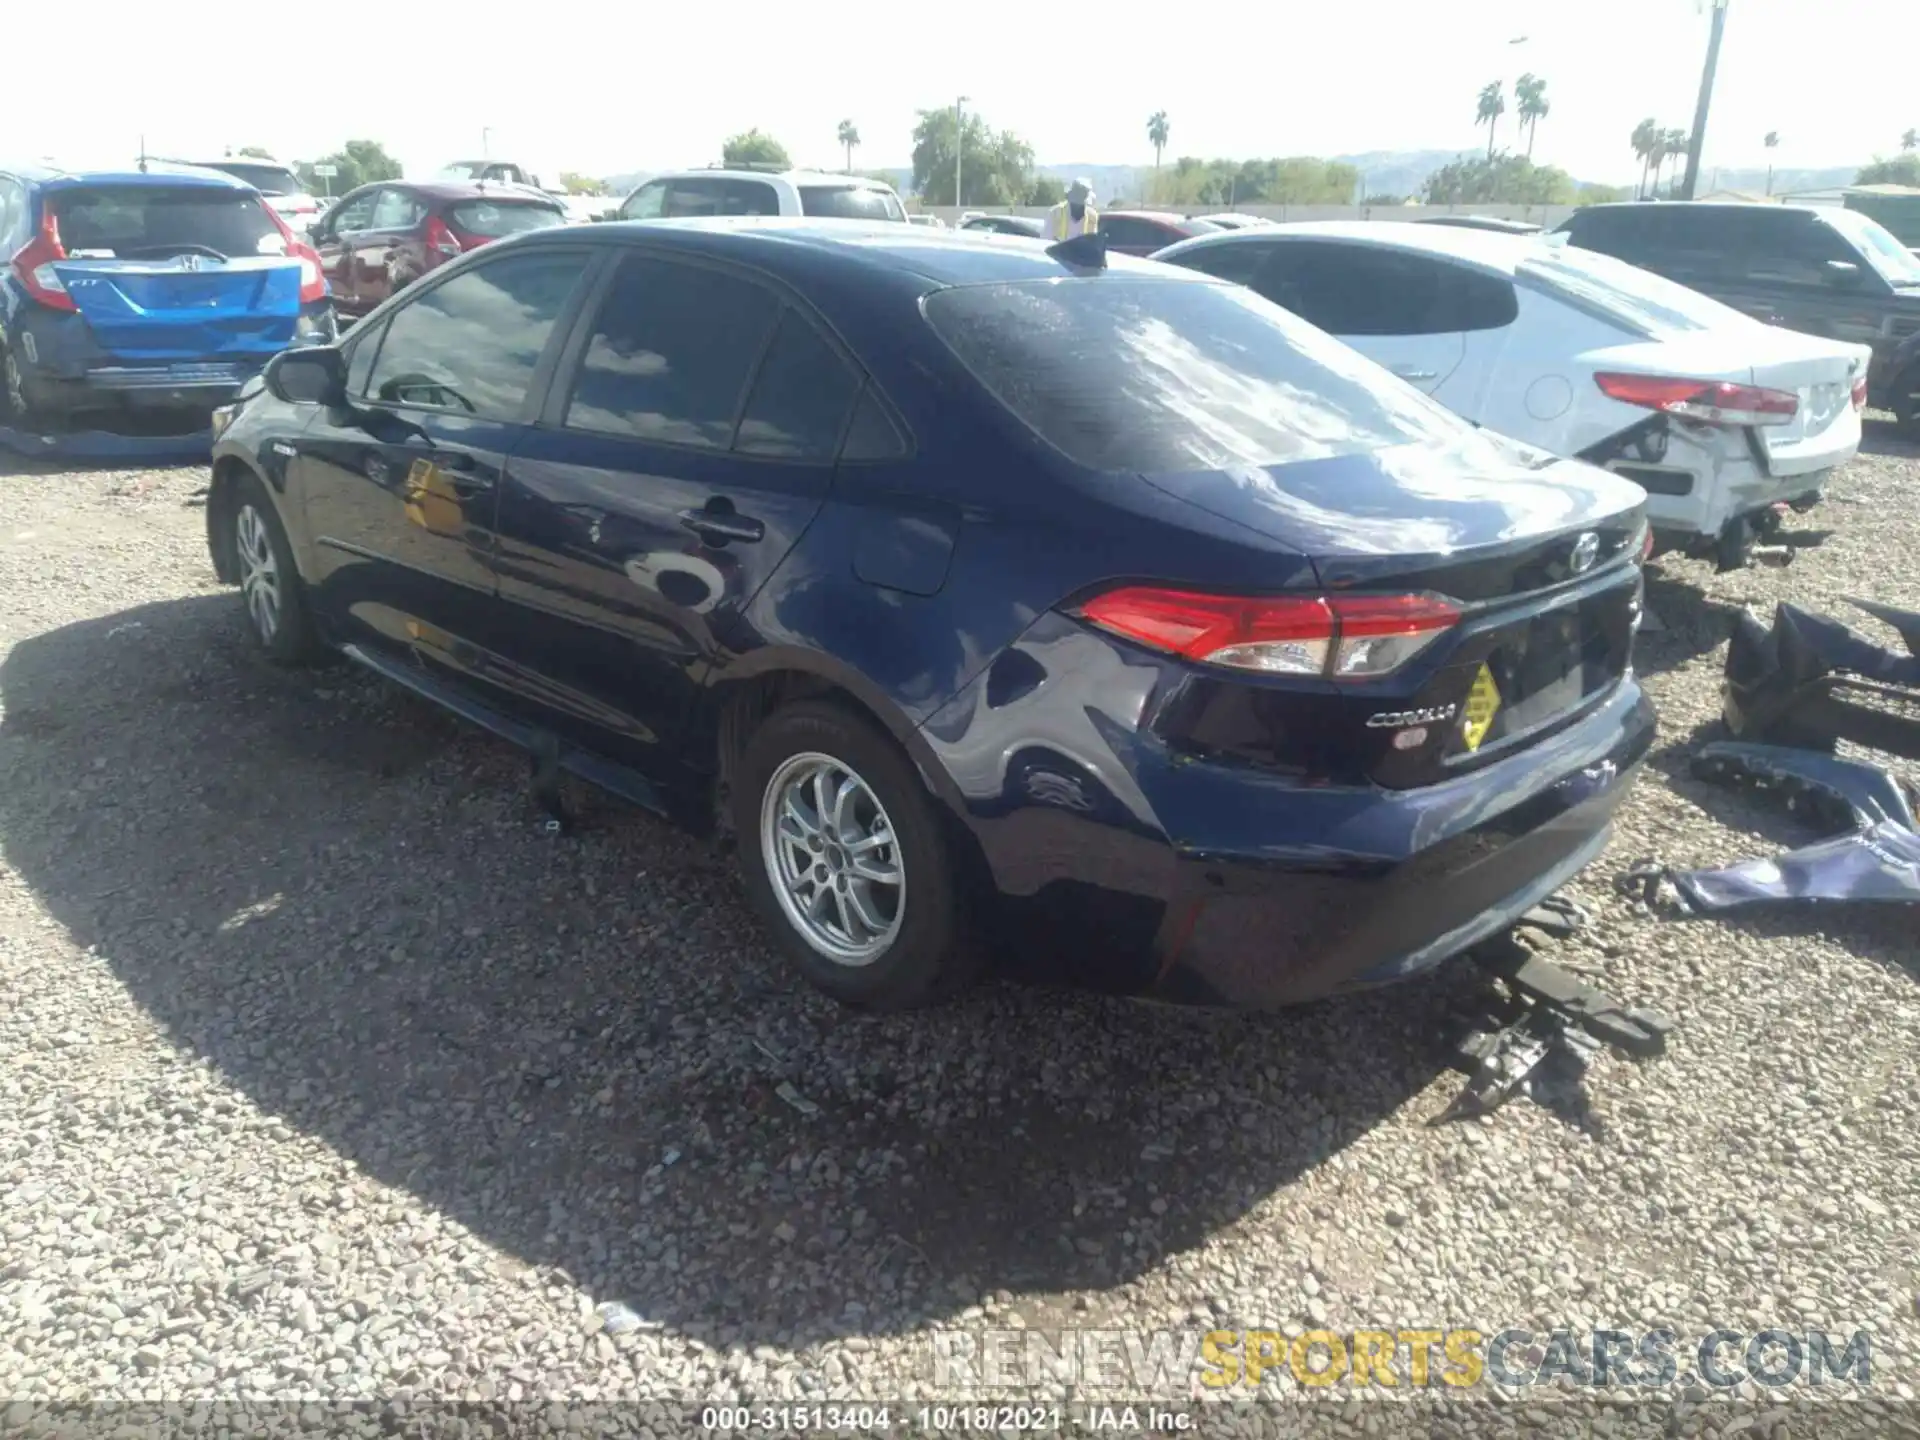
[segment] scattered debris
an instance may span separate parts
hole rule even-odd
[[[803,1095],[788,1081],[781,1081],[776,1087],[775,1092],[778,1097],[801,1114],[810,1118],[821,1114],[821,1107]]]
[[[1920,615],[1854,599],[1851,604],[1896,629],[1912,654],[1905,657],[1872,643],[1840,622],[1784,603],[1777,606],[1771,628],[1751,613],[1743,613],[1735,627],[1725,668],[1724,711],[1729,730],[1740,739],[1803,747],[1831,754],[1840,739],[1911,759],[1920,759],[1920,628]]]
[[[1717,912],[1754,904],[1785,901],[1920,902],[1920,826],[1916,825],[1913,801],[1896,777],[1876,767],[1813,752],[1768,745],[1718,742],[1704,746],[1692,765],[1697,777],[1715,782],[1744,784],[1761,793],[1777,796],[1826,830],[1845,832],[1771,859],[1752,859],[1722,868],[1678,871],[1644,860],[1623,877],[1622,886],[1652,908],[1667,908],[1688,915]]]

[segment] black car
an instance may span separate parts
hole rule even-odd
[[[1073,243],[1047,248],[882,224],[777,219],[612,224],[519,235],[450,263],[372,313],[341,343],[285,356],[222,421],[207,512],[211,555],[270,658],[295,663],[327,646],[563,766],[698,830],[732,833],[749,894],[784,952],[819,986],[850,1003],[897,1007],[949,992],[989,953],[1080,961],[1078,976],[1111,990],[1256,1007],[1401,979],[1503,928],[1596,857],[1653,728],[1628,661],[1641,598],[1642,491],[1611,476],[1480,433],[1245,288]]]
[[[1920,422],[1913,415],[1912,396],[1920,390],[1920,372],[1894,364],[1902,342],[1920,331],[1920,260],[1881,225],[1864,215],[1840,207],[1731,203],[1626,203],[1580,208],[1557,228],[1572,244],[1606,253],[1669,277],[1771,324],[1872,347],[1868,403],[1893,410],[1905,402],[1906,428],[1920,439]]]

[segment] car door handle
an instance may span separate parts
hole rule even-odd
[[[697,536],[706,544],[717,547],[731,542],[750,543],[759,541],[765,535],[765,526],[760,520],[739,514],[729,506],[725,508],[710,505],[704,508],[685,510],[679,514],[680,525]]]
[[[1396,366],[1391,369],[1397,376],[1410,381],[1423,381],[1437,378],[1437,371],[1410,366]]]

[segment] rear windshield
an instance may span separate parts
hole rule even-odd
[[[1036,434],[1080,465],[1104,471],[1162,474],[1325,458],[1407,444],[1458,442],[1467,425],[1350,349],[1241,286],[1109,274],[1095,277],[956,287],[935,292],[922,303],[929,323],[987,390]]]
[[[904,208],[893,193],[878,188],[845,186],[799,186],[802,214],[819,217],[898,221],[906,220]]]
[[[51,201],[63,247],[74,257],[163,258],[188,252],[214,253],[227,258],[285,253],[285,238],[261,199],[251,193],[217,188],[146,186],[107,186],[59,191]]]
[[[239,179],[252,186],[264,195],[281,196],[300,193],[303,187],[291,171],[285,167],[269,164],[253,164],[223,161],[209,167]]]
[[[453,227],[471,236],[496,238],[528,231],[554,227],[566,223],[562,211],[537,203],[519,204],[485,200],[456,204],[449,213]]]
[[[1602,253],[1586,249],[1555,246],[1519,263],[1517,275],[1547,288],[1578,307],[1592,311],[1634,333],[1655,338],[1738,325],[1748,320],[1743,314],[1692,289]]]

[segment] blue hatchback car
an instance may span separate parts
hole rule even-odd
[[[0,424],[37,433],[107,420],[130,411],[197,412],[200,425],[273,355],[301,339],[326,340],[334,335],[325,279],[316,254],[296,238],[255,189],[234,177],[203,169],[148,161],[144,169],[81,172],[0,165]]]
[[[1595,858],[1654,730],[1631,664],[1646,530],[1639,487],[1476,430],[1384,370],[1246,289],[1171,265],[1103,256],[1097,236],[1056,245],[860,222],[768,219],[617,224],[537,231],[459,258],[375,309],[339,344],[288,350],[220,417],[207,517],[211,557],[267,657],[292,664],[329,648],[533,750],[539,778],[567,768],[696,828],[733,835],[746,889],[775,941],[813,983],[851,1004],[892,1008],[950,992],[988,954],[1114,991],[1258,1008],[1401,979],[1502,930]]]

